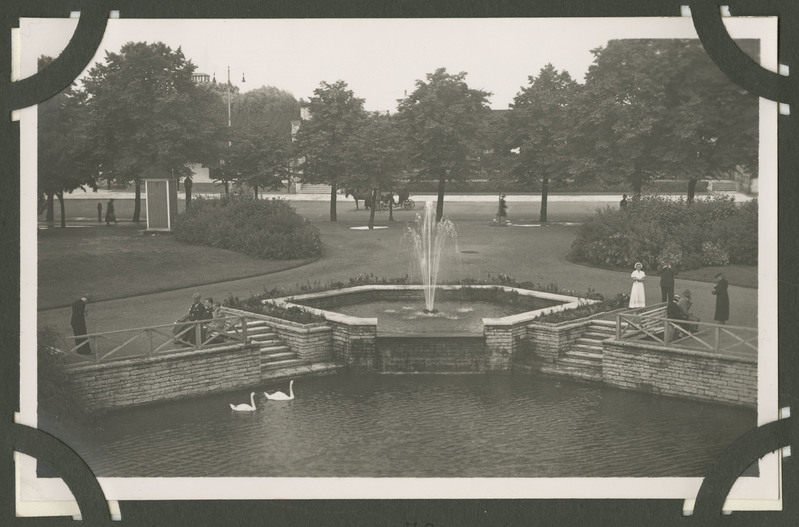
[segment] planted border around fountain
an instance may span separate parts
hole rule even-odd
[[[378,319],[373,317],[365,318],[348,315],[335,311],[336,306],[379,300],[420,300],[426,286],[420,285],[366,285],[341,289],[268,299],[262,302],[285,307],[299,307],[325,317],[333,329],[332,354],[335,360],[340,361],[352,369],[363,371],[395,371],[398,361],[389,359],[390,350],[377,348]],[[527,337],[527,325],[541,315],[573,308],[598,301],[578,297],[497,285],[443,285],[436,287],[436,293],[457,292],[469,288],[473,294],[482,291],[500,291],[560,303],[556,305],[499,318],[483,318],[484,355],[477,361],[466,358],[460,358],[464,372],[483,372],[510,371],[512,367],[512,358]],[[458,366],[450,363],[435,366],[435,357],[425,358],[423,370],[418,369],[420,362],[417,356],[414,364],[406,364],[405,372],[426,371],[430,372],[455,371]],[[471,334],[428,334],[423,335],[425,339],[450,339],[454,346],[458,346],[458,338],[475,335]],[[409,339],[422,337],[405,336]]]

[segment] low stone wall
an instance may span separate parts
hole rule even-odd
[[[176,399],[216,392],[228,391],[256,385],[261,381],[260,370],[260,351],[258,346],[238,344],[199,350],[193,350],[165,355],[105,362],[106,363],[72,366],[67,371],[73,388],[85,410],[90,412],[138,405],[158,401]]]
[[[482,373],[487,371],[488,357],[484,339],[480,336],[449,336],[445,339],[432,336],[381,336],[377,338],[377,352],[376,371],[383,373]]]
[[[342,364],[351,370],[363,372],[375,372],[377,325],[377,319],[358,319],[354,317],[347,317],[339,315],[341,320],[332,320],[328,321],[332,328],[332,352],[335,362]]]
[[[638,342],[608,340],[603,343],[604,352],[602,378],[605,383],[616,387],[705,401],[721,402],[755,408],[757,404],[757,357],[747,358],[730,357],[719,354],[673,348]]]

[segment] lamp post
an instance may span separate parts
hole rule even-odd
[[[227,98],[228,120],[228,129],[230,130],[232,124],[231,101],[231,86],[232,86],[230,78],[230,68],[231,67],[227,66],[227,83],[226,88]],[[229,183],[227,179],[224,179],[225,195],[229,194]],[[245,77],[243,72],[242,75],[242,83],[246,83]],[[229,149],[232,145],[232,142],[229,137],[228,145]],[[220,164],[225,165],[224,160],[220,160]],[[215,80],[215,73],[214,75],[214,82]]]

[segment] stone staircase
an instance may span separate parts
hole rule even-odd
[[[250,320],[247,325],[247,334],[252,343],[260,346],[261,358],[261,370],[262,374],[271,370],[278,370],[303,365],[306,362],[299,358],[295,352],[291,351],[290,347],[284,343],[267,323],[261,320]]]
[[[602,362],[603,354],[602,341],[615,336],[615,321],[595,319],[587,326],[580,337],[574,341],[564,355],[557,360],[555,364],[545,366],[541,369],[545,373],[595,381],[602,381]]]

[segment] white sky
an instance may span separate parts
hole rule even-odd
[[[358,98],[364,98],[366,110],[395,111],[397,99],[414,90],[416,80],[443,66],[451,73],[466,71],[469,86],[491,92],[490,105],[496,109],[505,109],[529,78],[550,61],[558,70],[566,70],[580,83],[593,58],[589,50],[605,45],[612,38],[696,38],[690,17],[638,19],[370,19],[228,20],[110,20],[104,39],[92,64],[104,58],[104,50],[117,51],[128,41],[162,41],[174,48],[181,46],[185,54],[197,67],[197,71],[216,75],[218,81],[225,81],[229,65],[232,79],[244,92],[267,84],[290,91],[295,97],[309,99],[321,81],[345,80]],[[35,71],[35,59],[42,54],[57,56],[66,45],[78,21],[70,19],[23,19],[20,26],[23,78]],[[246,77],[246,84],[241,83],[242,72]]]

